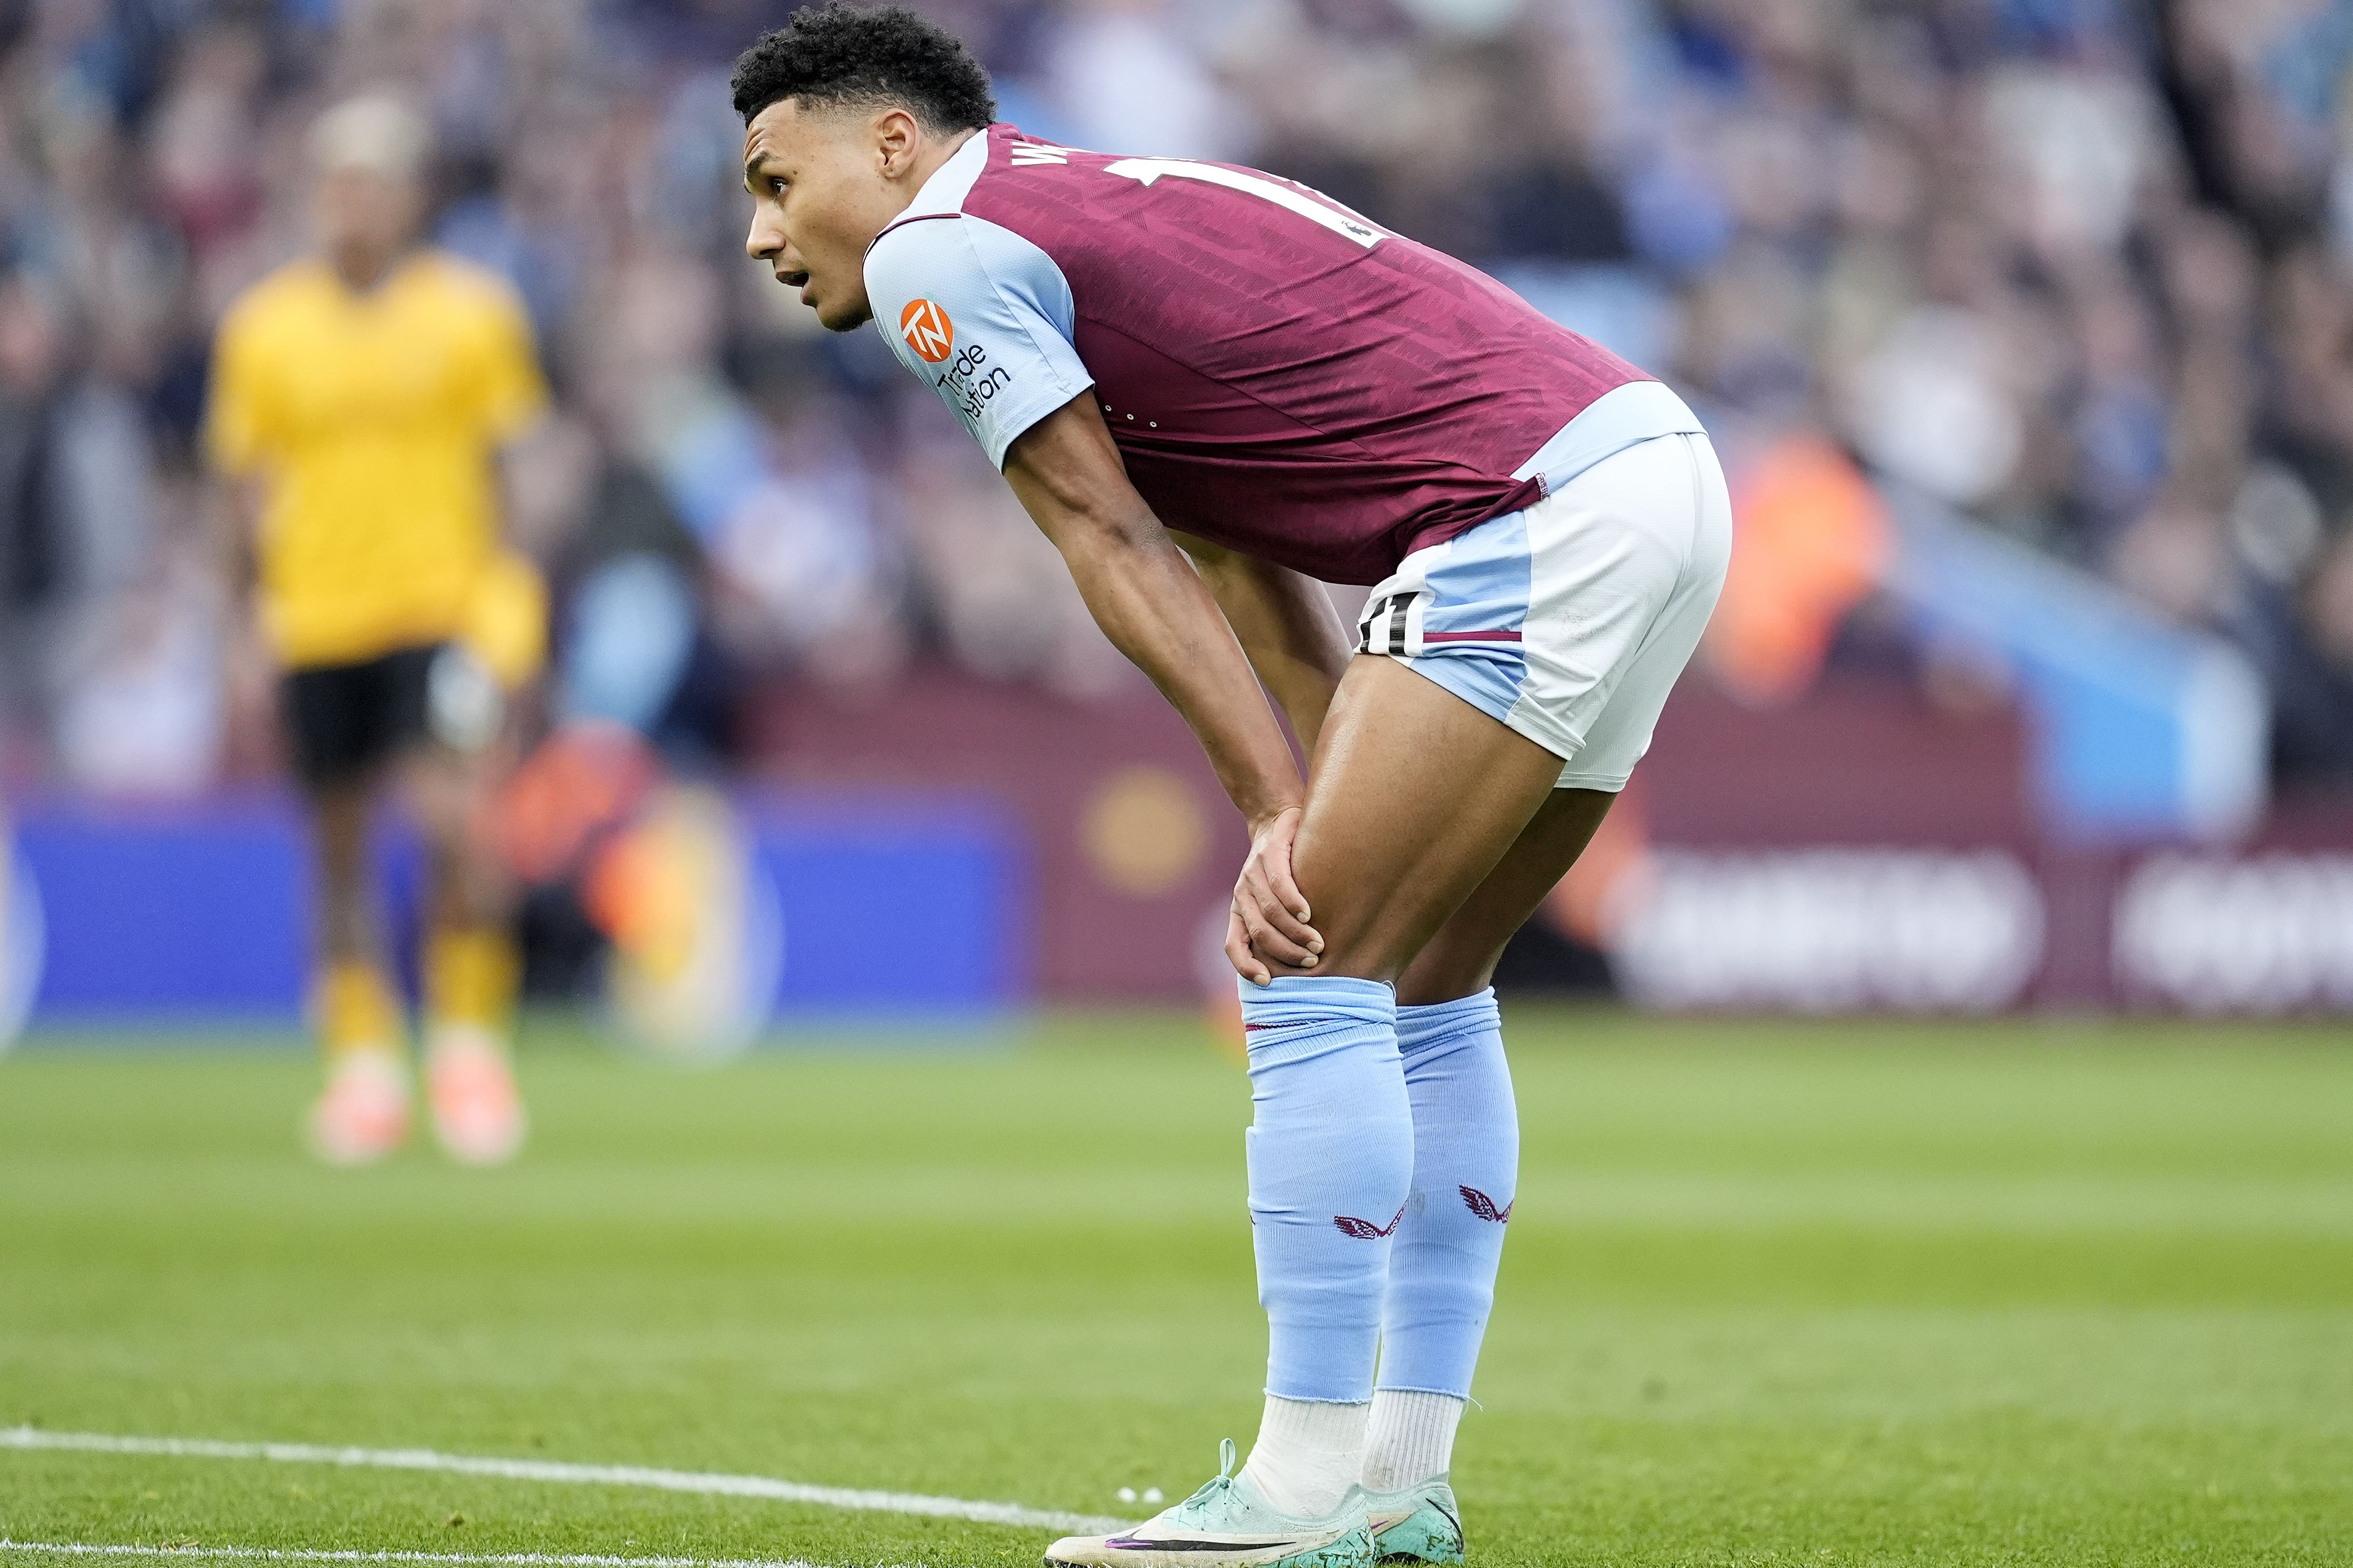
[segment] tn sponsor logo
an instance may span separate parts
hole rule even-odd
[[[954,328],[949,315],[934,302],[925,298],[917,298],[905,307],[900,318],[900,331],[910,348],[921,360],[935,364],[946,361],[953,350]]]

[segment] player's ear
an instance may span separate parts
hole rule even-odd
[[[893,107],[881,111],[873,123],[873,132],[881,171],[886,178],[896,178],[905,174],[913,164],[921,137],[920,129],[913,114],[905,109]]]

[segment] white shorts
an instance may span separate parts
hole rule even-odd
[[[1701,638],[1724,582],[1731,544],[1731,510],[1723,471],[1705,436],[1682,433],[1641,440],[1582,470],[1532,507],[1487,521],[1444,543],[1413,552],[1371,593],[1359,625],[1361,652],[1405,658],[1409,667],[1565,760],[1557,787],[1620,791],[1648,746],[1666,698]]]

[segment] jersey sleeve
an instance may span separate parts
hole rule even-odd
[[[1010,444],[1031,426],[1093,384],[1072,343],[1075,313],[1068,280],[1049,255],[1034,243],[996,224],[959,214],[919,218],[885,232],[867,256],[865,277],[877,327],[902,365],[936,390],[1000,469]]]
[[[508,289],[493,289],[488,303],[479,384],[479,413],[491,446],[502,446],[522,435],[543,416],[549,400],[533,349],[529,321],[521,300]]]
[[[207,455],[220,470],[233,474],[248,473],[263,462],[272,443],[267,392],[260,374],[250,307],[239,307],[225,320],[216,340],[205,414],[204,442]]]

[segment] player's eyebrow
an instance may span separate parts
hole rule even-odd
[[[744,185],[747,191],[755,191],[762,169],[773,160],[773,151],[762,144],[756,134],[747,132],[744,168]]]

